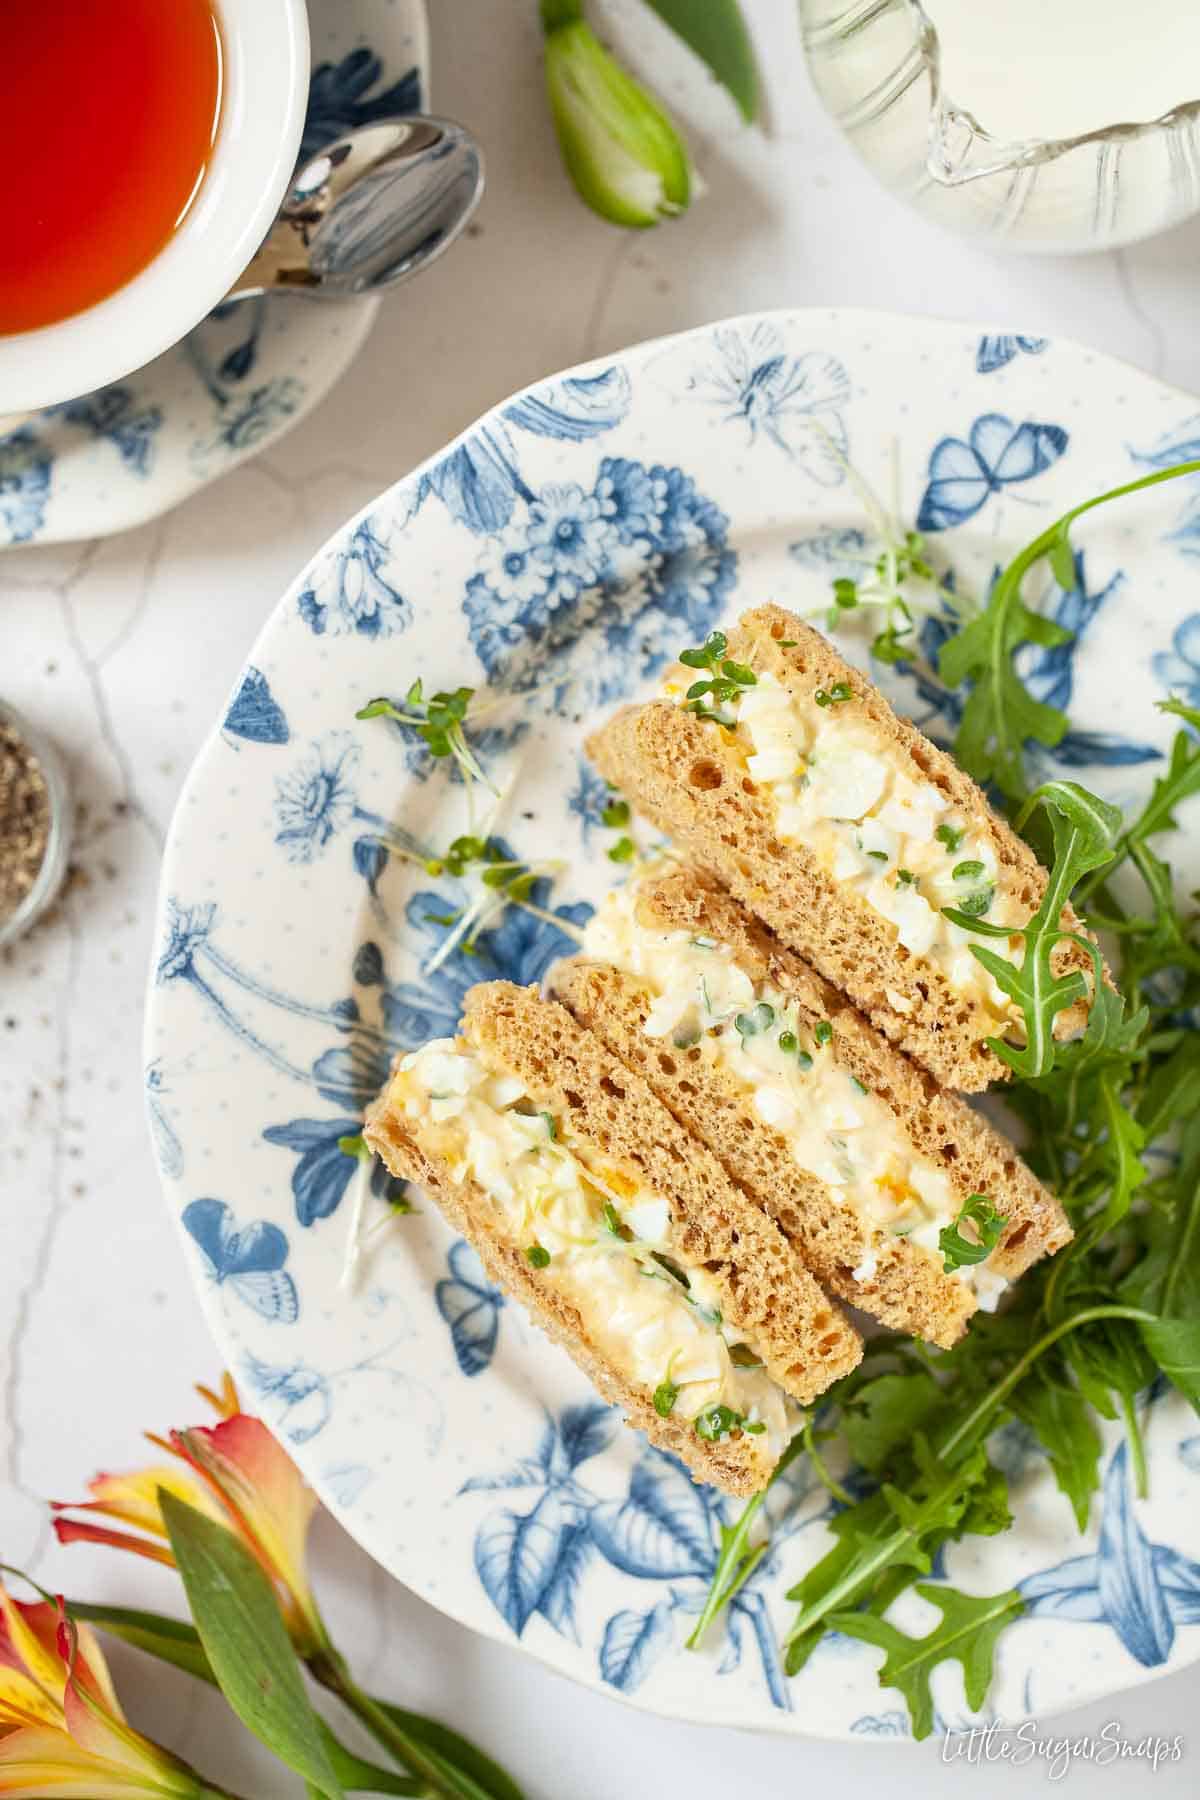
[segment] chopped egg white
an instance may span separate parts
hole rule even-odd
[[[1019,1012],[969,950],[970,943],[984,940],[945,919],[944,907],[979,908],[989,925],[1023,925],[1027,914],[1005,888],[992,846],[959,815],[939,788],[899,770],[887,735],[858,712],[796,695],[768,671],[758,674],[755,684],[740,688],[726,709],[747,749],[747,773],[773,801],[778,837],[806,845],[838,883],[846,885],[895,928],[899,942],[911,953],[935,963],[957,994],[988,1012],[1003,1027],[1019,1021]],[[988,948],[1015,961],[1020,944],[988,936]]]
[[[839,1061],[832,1039],[821,1045],[801,1022],[795,1005],[769,982],[757,986],[735,961],[731,948],[707,936],[658,927],[639,915],[638,885],[629,884],[610,893],[584,929],[583,955],[607,963],[646,983],[653,996],[645,1034],[703,1057],[742,1084],[758,1117],[784,1137],[797,1164],[826,1185],[860,1220],[868,1247],[853,1274],[857,1280],[870,1281],[876,1272],[879,1248],[891,1237],[904,1236],[936,1254],[939,1232],[957,1217],[959,1200],[946,1173],[914,1148],[887,1103],[862,1088]],[[980,1268],[957,1272],[979,1290]]]
[[[400,1115],[422,1121],[422,1140],[445,1161],[458,1184],[473,1177],[502,1209],[514,1240],[549,1257],[541,1272],[556,1290],[578,1306],[593,1340],[621,1375],[652,1390],[669,1381],[677,1390],[672,1413],[686,1421],[719,1404],[766,1430],[745,1437],[772,1461],[789,1439],[785,1397],[765,1371],[733,1361],[730,1349],[744,1340],[721,1319],[721,1293],[711,1275],[680,1255],[668,1202],[641,1188],[624,1170],[591,1166],[557,1120],[552,1134],[546,1115],[534,1109],[520,1080],[491,1074],[461,1040],[434,1040],[402,1060],[388,1090],[389,1103]],[[620,1231],[610,1229],[615,1195]]]

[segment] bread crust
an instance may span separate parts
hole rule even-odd
[[[599,769],[635,808],[673,838],[691,859],[711,872],[752,912],[855,1002],[872,1024],[948,1088],[979,1093],[1011,1071],[983,1042],[996,1028],[986,1010],[956,995],[940,968],[900,946],[895,929],[860,897],[835,882],[803,844],[782,843],[775,835],[771,799],[748,776],[741,751],[729,734],[664,699],[624,708],[588,740],[587,750]],[[937,786],[989,842],[1009,886],[1032,915],[1044,895],[1047,877],[1028,846],[997,816],[976,784],[909,722],[898,717],[861,671],[844,662],[821,635],[781,607],[769,605],[750,610],[729,634],[729,656],[772,674],[797,695],[847,682],[853,693],[841,711],[869,719],[889,740],[897,763],[912,779]],[[1078,967],[1091,980],[1092,961],[1081,946],[1064,942],[1055,951],[1055,972]],[[1055,1027],[1064,1037],[1083,1026],[1087,1009],[1082,1004],[1060,1015]],[[1062,913],[1062,929],[1082,934],[1080,921],[1068,906]],[[907,1010],[894,1007],[888,993],[899,994]]]
[[[728,1178],[716,1159],[689,1136],[646,1085],[557,1003],[541,999],[536,990],[501,982],[478,985],[466,997],[462,1035],[488,1069],[518,1075],[535,1104],[562,1118],[569,1131],[601,1157],[632,1171],[669,1204],[682,1256],[706,1268],[717,1284],[726,1321],[753,1340],[771,1376],[795,1399],[806,1405],[857,1364],[863,1351],[858,1333],[820,1287],[780,1230]],[[565,1348],[594,1383],[652,1442],[680,1457],[697,1477],[738,1495],[756,1492],[773,1466],[755,1440],[745,1436],[708,1444],[684,1421],[658,1416],[649,1389],[618,1376],[597,1350],[576,1304],[554,1287],[553,1269],[533,1271],[500,1210],[476,1181],[457,1181],[422,1141],[419,1124],[390,1107],[387,1088],[368,1113],[363,1135],[392,1171],[425,1187],[457,1229],[471,1241],[492,1278],[523,1302],[538,1323]]]
[[[551,972],[552,992],[643,1078],[676,1118],[717,1156],[730,1176],[778,1223],[825,1286],[882,1322],[946,1348],[960,1337],[976,1305],[969,1287],[943,1272],[940,1256],[899,1237],[876,1248],[874,1274],[854,1277],[869,1248],[869,1232],[821,1181],[796,1165],[785,1139],[759,1117],[740,1082],[696,1051],[678,1050],[643,1034],[653,996],[646,983],[604,965],[574,957]],[[736,963],[757,987],[767,981],[792,999],[808,1032],[823,1018],[833,1026],[833,1052],[847,1072],[887,1103],[907,1141],[948,1178],[961,1204],[974,1192],[987,1193],[1008,1222],[988,1268],[1012,1281],[1042,1255],[1052,1254],[1071,1238],[1071,1227],[1060,1205],[991,1125],[906,1060],[834,988],[755,920],[707,874],[686,868],[643,883],[638,894],[639,916],[648,926],[707,935],[732,949]]]

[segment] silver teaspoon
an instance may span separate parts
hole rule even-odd
[[[480,146],[461,125],[437,117],[412,115],[363,127],[333,142],[298,170],[277,220],[260,250],[226,298],[233,299],[283,290],[318,299],[342,300],[379,291],[407,279],[441,255],[462,231],[478,205],[485,184]]]

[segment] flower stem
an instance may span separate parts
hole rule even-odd
[[[442,1773],[441,1758],[424,1748],[389,1716],[382,1706],[359,1687],[339,1653],[331,1647],[318,1651],[307,1660],[307,1667],[316,1681],[338,1697],[400,1765],[424,1782],[423,1793],[445,1800],[460,1800],[462,1788]]]

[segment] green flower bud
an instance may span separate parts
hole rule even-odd
[[[688,151],[669,117],[600,44],[578,13],[578,6],[543,0],[547,88],[554,122],[567,171],[584,202],[608,221],[628,227],[648,227],[685,209],[690,199],[692,179]]]

